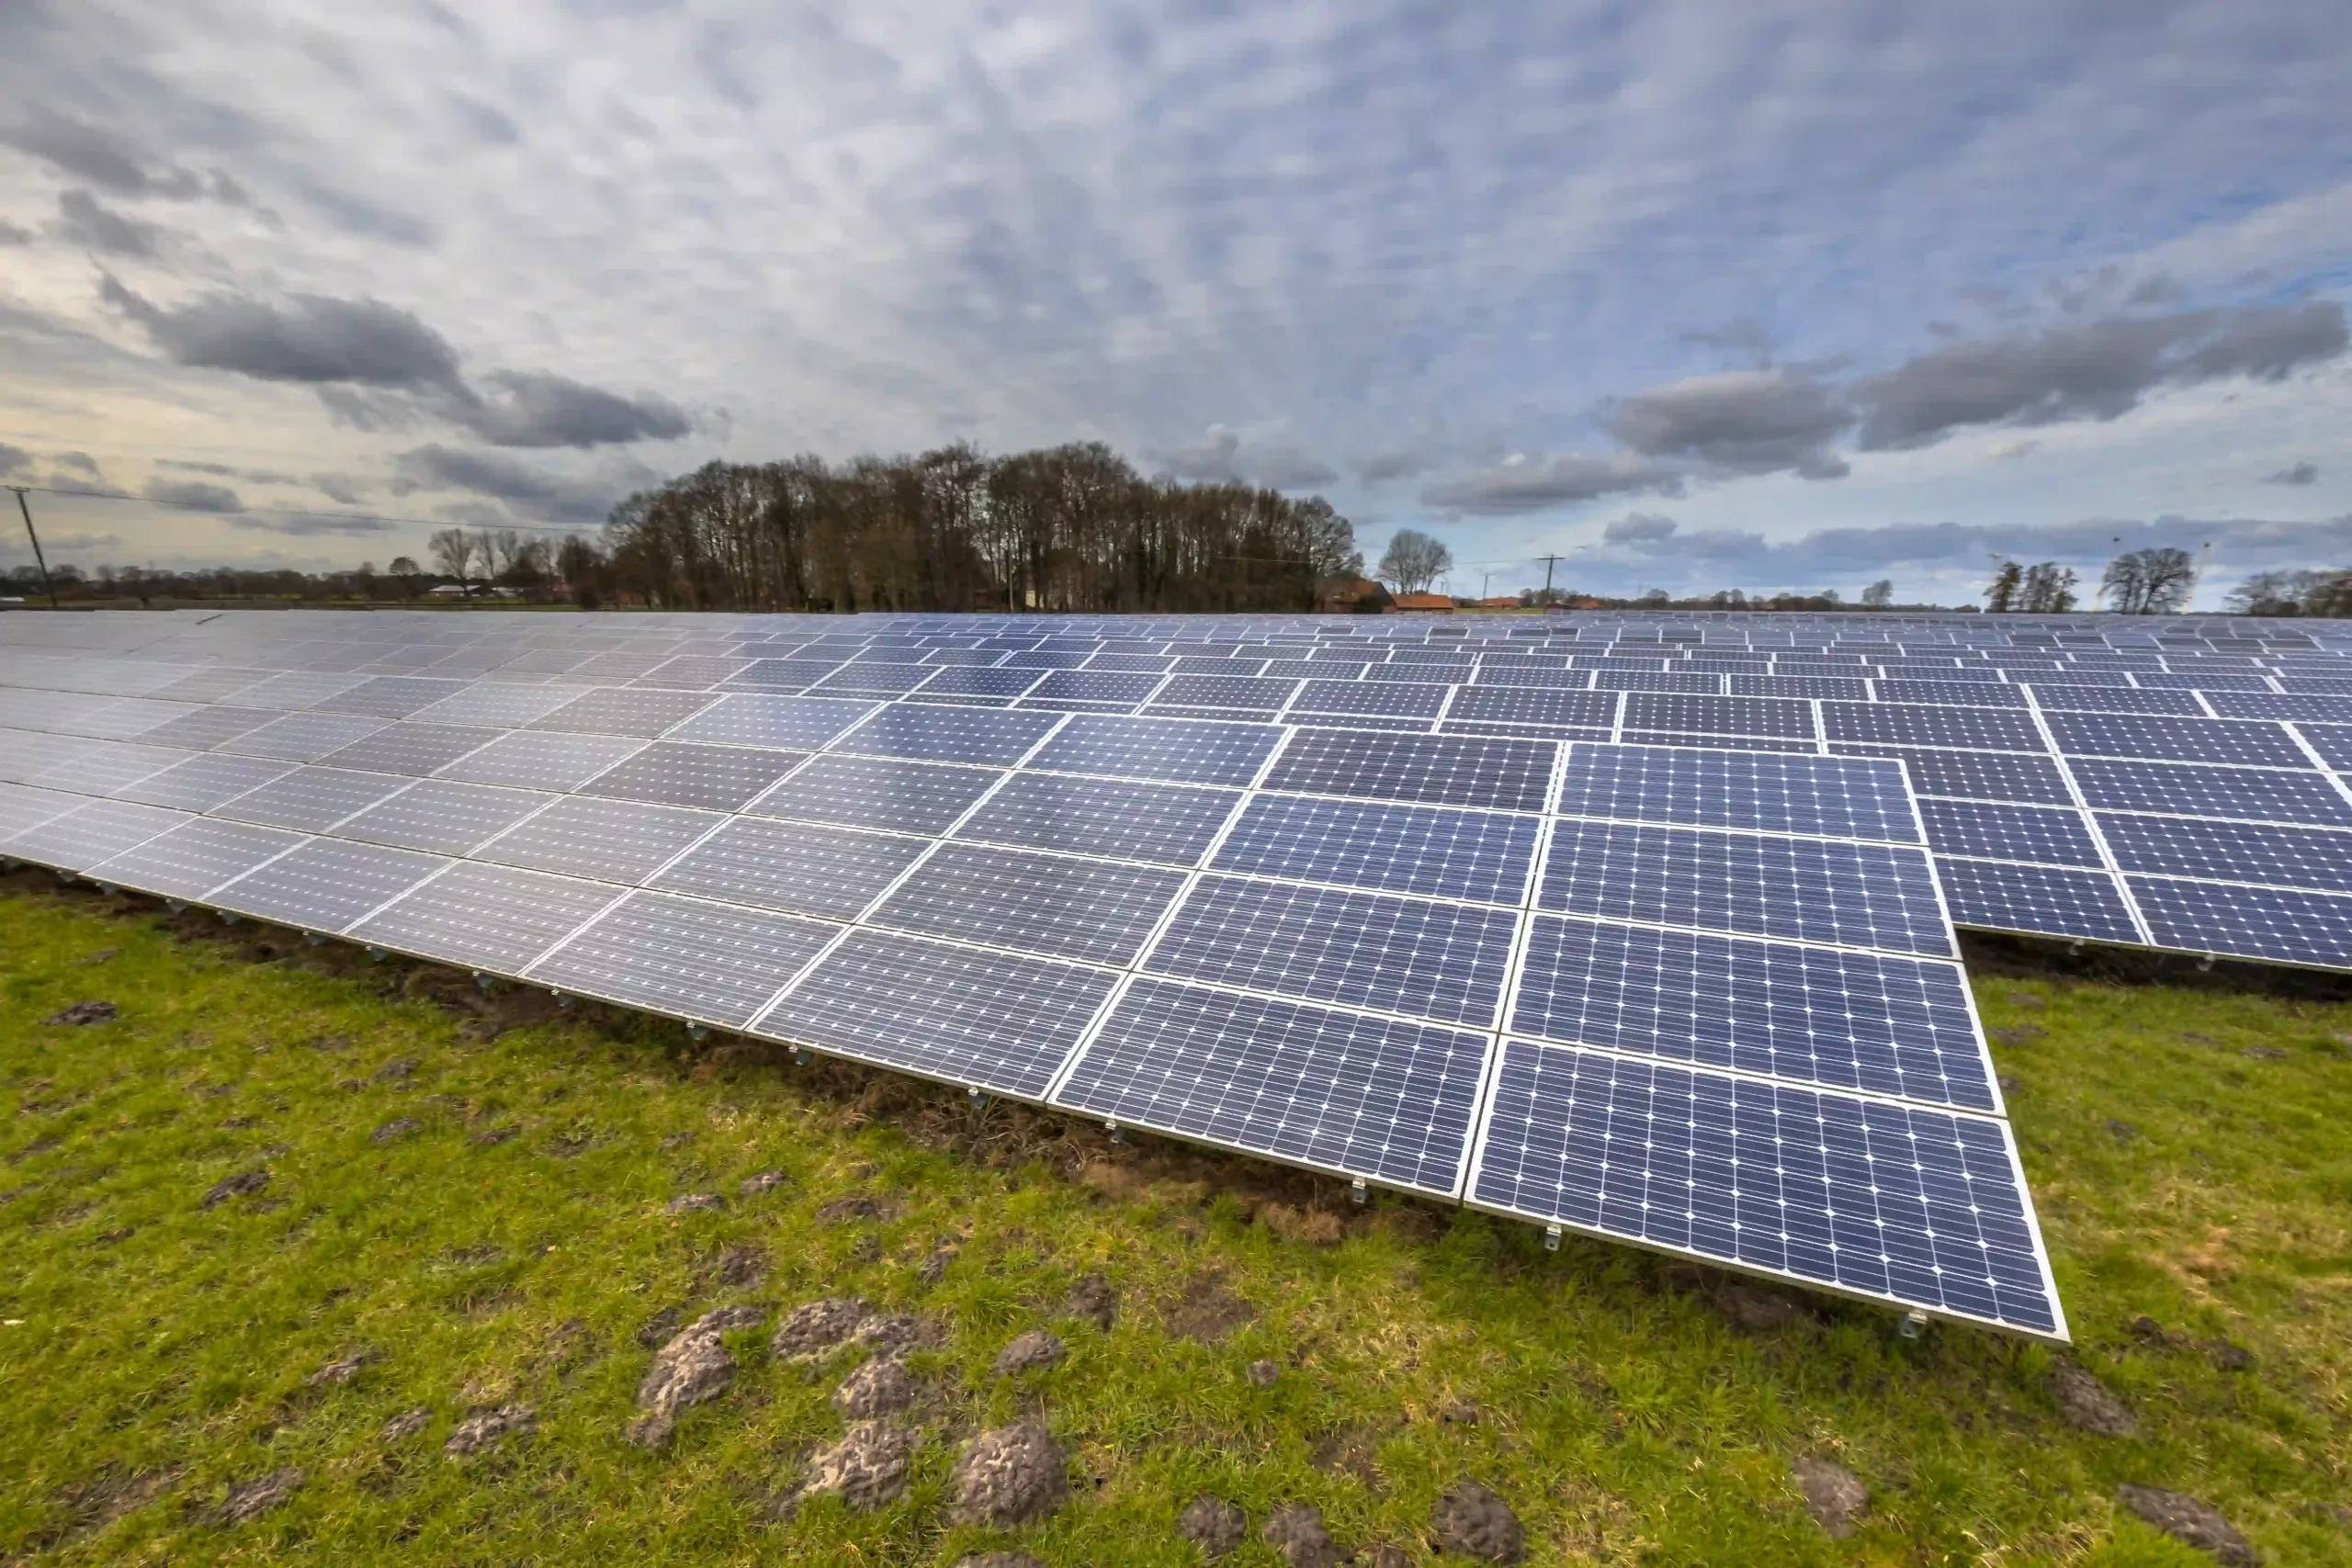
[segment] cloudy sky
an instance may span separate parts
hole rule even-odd
[[[2351,562],[2352,9],[2304,0],[1984,0],[1984,4],[1323,5],[774,5],[612,0],[331,5],[322,0],[6,0],[0,27],[0,479],[141,500],[34,499],[55,559],[343,565],[419,550],[423,527],[372,518],[589,523],[626,490],[708,459],[1105,439],[1150,470],[1324,491],[1353,519],[1371,556],[1399,525],[1447,538],[1458,592],[1540,583],[1542,553],[1566,556],[1560,581],[1617,591],[1860,587],[1888,576],[1903,599],[1969,596],[1996,551],[2096,567],[2120,547],[2211,544],[2202,607],[2250,570]]]

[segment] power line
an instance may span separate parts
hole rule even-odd
[[[435,528],[463,525],[447,519],[424,519],[373,513],[266,506],[241,505],[233,510],[225,511],[198,504],[118,491],[71,490],[42,486],[7,486],[22,495],[28,491],[55,496],[134,502],[232,519],[243,514],[254,513],[363,522]],[[498,525],[522,531],[568,535],[586,532],[602,525],[568,525],[510,523]]]

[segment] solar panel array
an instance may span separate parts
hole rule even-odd
[[[1953,942],[1951,920],[2342,965],[2347,796],[2330,628],[1899,619],[1480,620],[385,615],[299,613],[0,618],[0,855],[509,977],[1941,1314],[2061,1337],[2064,1328]]]

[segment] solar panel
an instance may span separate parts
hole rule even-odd
[[[1060,1066],[1110,995],[1116,977],[1100,969],[957,946],[881,931],[854,931],[750,1026],[755,1034],[982,1089],[1041,1100]]]
[[[1684,733],[1811,739],[1815,733],[1811,703],[1762,697],[1703,696],[1653,693],[1631,693],[1623,698],[1623,722],[1624,728]]]
[[[220,755],[199,755],[146,775],[114,792],[118,798],[193,811],[207,811],[293,771],[293,764],[267,760]]]
[[[422,883],[451,862],[436,856],[328,838],[315,838],[211,893],[206,901],[223,908],[298,928],[334,933]]]
[[[1265,781],[1266,788],[1293,792],[1522,810],[1543,810],[1555,749],[1547,743],[1474,737],[1368,736],[1349,731],[1301,731],[1295,735]]]
[[[1158,721],[1149,719],[1083,715],[1071,716],[1031,759],[1029,768],[1066,773],[1179,783],[1240,785],[1250,784],[1284,738],[1282,728],[1259,725]]]
[[[660,740],[644,748],[580,787],[582,795],[718,810],[736,810],[755,799],[805,760],[806,753]]]
[[[0,783],[0,841],[89,803],[88,797],[65,792],[47,790],[21,784]]]
[[[1124,964],[1136,955],[1185,882],[1180,873],[975,845],[941,844],[868,919],[875,924],[913,932],[1101,964]]]
[[[2144,940],[2112,876],[2104,871],[2071,870],[2036,864],[2016,864],[1939,856],[1937,870],[1954,922],[1982,929],[2136,944]]]
[[[1002,767],[1020,761],[1061,721],[1054,715],[1018,711],[893,705],[881,709],[833,744],[833,752]]]
[[[1993,752],[1844,745],[1836,748],[1838,755],[1877,755],[1903,761],[1915,793],[1922,796],[1936,795],[2034,804],[2068,804],[2073,799],[2064,776],[2049,756]]]
[[[1900,770],[1891,761],[1793,754],[1582,744],[1570,747],[1555,808],[1565,815],[1917,843],[1920,834]]]
[[[758,815],[924,834],[944,833],[1003,775],[992,771],[903,760],[823,754],[810,760],[745,809]]]
[[[515,733],[508,733],[436,771],[436,777],[459,782],[560,792],[575,790],[644,747],[645,741],[619,737],[582,734]]]
[[[1452,687],[1417,682],[1314,680],[1303,682],[1292,705],[1293,711],[1329,714],[1387,716],[1405,717],[1433,717],[1445,708]]]
[[[2040,1335],[2064,1337],[2064,1323],[2005,1122],[1634,1059],[1578,1048],[1512,1040],[1505,1043],[1468,1197],[1478,1205],[1793,1279],[1811,1285]]]
[[[368,716],[309,712],[291,714],[220,742],[216,750],[297,762],[312,762],[384,728],[389,721]]]
[[[1926,799],[1919,802],[1930,845],[1938,853],[2094,868],[2104,862],[2079,811],[2066,809],[1961,800]]]
[[[2346,826],[2352,826],[2352,804],[2318,772],[2298,773],[2200,764],[2083,760],[2069,764],[2087,804],[2101,809]]]
[[[1954,950],[1928,862],[1920,851],[1890,846],[1560,818],[1555,822],[1536,903],[1543,909],[1601,919],[1795,939],[1908,953],[1948,954]]]
[[[428,778],[337,825],[334,836],[390,846],[465,856],[558,797],[549,794]]]
[[[366,943],[474,969],[518,976],[540,954],[612,903],[623,890],[611,886],[503,866],[459,862],[349,929],[345,933]]]
[[[139,733],[138,739],[146,743],[203,750],[282,716],[272,710],[212,705],[185,713]]]
[[[1286,879],[1515,905],[1525,897],[1541,825],[1531,818],[1480,811],[1265,795],[1252,798],[1215,857],[1216,869]]]
[[[536,720],[526,727],[533,730],[650,738],[660,736],[710,705],[715,699],[707,694],[641,688],[605,688],[593,691]]]
[[[2334,968],[2352,967],[2352,897],[2307,891],[2244,886],[2225,888],[2214,883],[2132,875],[2125,880],[2158,943],[2188,951],[2245,956]]]
[[[582,688],[477,683],[407,716],[418,722],[449,726],[501,728],[529,724],[579,698]]]
[[[1231,791],[1025,772],[1015,773],[956,830],[958,838],[1072,852],[1109,859],[1143,861],[1187,867],[1197,864],[1241,798]]]
[[[2253,823],[2103,813],[2099,826],[2120,870],[2219,881],[2352,893],[2352,832],[2341,829],[2275,827]]]
[[[90,794],[114,793],[200,754],[176,749],[101,741],[72,750],[59,749],[60,761],[51,767],[31,773],[26,781],[45,787],[60,787]]]
[[[1053,1103],[1110,1121],[1262,1154],[1277,1159],[1451,1198],[1458,1190],[1489,1043],[1483,1034],[1146,978],[1132,983],[1055,1093]]]
[[[818,956],[838,933],[838,928],[818,921],[724,907],[686,898],[640,892],[633,893],[534,964],[527,977],[555,988],[729,1029],[747,1025],[775,994]]]
[[[2039,752],[2045,749],[2030,714],[1987,709],[1885,704],[1880,705],[1825,703],[1823,712],[1826,738],[1834,741],[1867,742],[1886,745],[1957,748]]]
[[[840,919],[854,919],[921,857],[926,846],[922,840],[827,826],[737,817],[651,879],[654,887],[780,911]]]
[[[477,858],[500,863],[626,885],[639,884],[728,819],[719,814],[621,800],[606,800],[578,795],[560,799],[471,852]]]
[[[1502,910],[1414,897],[1210,875],[1198,881],[1145,964],[1150,973],[1485,1029],[1493,1027],[1517,930],[1517,917]]]
[[[324,766],[422,777],[429,775],[499,738],[500,731],[480,727],[455,727],[424,723],[396,723],[356,743],[321,758]]]
[[[2052,714],[2047,721],[2061,751],[2071,756],[2096,756],[2188,761],[2211,761],[2292,768],[2308,767],[2308,759],[2282,728],[2276,724],[2139,715]]]
[[[322,832],[408,786],[412,781],[393,775],[360,773],[323,767],[300,767],[211,808],[211,814],[242,821],[309,832]]]
[[[126,852],[188,819],[187,813],[136,803],[103,800],[91,802],[38,822],[0,843],[0,853],[76,873]]]
[[[401,676],[384,676],[366,681],[311,705],[313,711],[357,714],[393,719],[403,717],[461,691],[466,683],[458,681]]]

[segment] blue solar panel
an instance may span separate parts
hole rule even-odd
[[[1090,667],[1083,670],[1057,671],[1047,676],[1030,694],[1033,700],[1091,702],[1133,705],[1147,701],[1162,682],[1159,674],[1108,671]]]
[[[2193,693],[2147,691],[2122,685],[2095,685],[2036,682],[2030,686],[2035,702],[2046,711],[2155,715],[2197,716],[2202,712]]]
[[[1170,677],[1154,700],[1157,705],[1209,707],[1271,714],[1287,705],[1299,682],[1284,680],[1268,680],[1234,676],[1178,674]]]
[[[929,707],[895,705],[885,707],[834,744],[834,752],[1005,767],[1020,760],[1061,721],[1051,714],[941,706]]]
[[[2014,1150],[2001,1122],[1637,1061],[1563,1046],[1506,1042],[1469,1195],[1475,1202],[1532,1218],[1794,1278],[1809,1283],[2058,1338],[2065,1336],[2053,1285],[2041,1253]]]
[[[1961,800],[1928,799],[1920,802],[1930,846],[1939,854],[2090,867],[2104,863],[2078,810]]]
[[[1133,959],[1185,883],[1182,873],[949,842],[939,846],[868,919],[875,924],[923,934],[1100,964],[1125,964]]]
[[[1198,882],[1144,964],[1152,973],[1487,1029],[1493,1026],[1517,927],[1516,916],[1498,909],[1388,895],[1212,876]]]
[[[1241,797],[1231,791],[1024,772],[1015,774],[956,831],[959,838],[1073,852],[1119,860],[1137,860],[1188,867],[1197,863]]]
[[[310,840],[209,895],[206,901],[220,908],[319,932],[336,932],[413,888],[451,863],[437,856],[321,837]]]
[[[1267,1155],[1277,1159],[1442,1196],[1458,1194],[1489,1042],[1486,1035],[1148,979],[1135,980],[1054,1096],[1054,1103],[1110,1121]]]
[[[2087,803],[2097,808],[2232,818],[2352,826],[2352,807],[2323,773],[2285,772],[2202,764],[2077,760],[2070,766]]]
[[[2106,872],[1945,857],[1938,859],[1938,873],[1955,923],[1992,930],[2070,937],[2137,945],[2143,940],[2119,890],[2115,877]]]
[[[1540,827],[1532,818],[1445,808],[1263,795],[1253,797],[1216,856],[1216,868],[1285,878],[1515,905],[1524,898]]]
[[[1731,694],[1794,699],[1821,699],[1867,701],[1871,696],[1870,687],[1863,679],[1825,676],[1733,674],[1728,678]]]
[[[1828,739],[1892,745],[2001,750],[2039,752],[2046,750],[2030,715],[1991,709],[1946,707],[1914,705],[1832,704],[1824,704],[1824,717]]]
[[[323,831],[412,785],[413,780],[391,775],[349,772],[323,767],[302,767],[210,808],[210,814],[247,822],[309,832]]]
[[[1845,744],[1836,747],[1838,755],[1876,755],[1903,761],[1915,794],[2038,804],[2069,804],[2073,800],[2064,775],[2050,757],[1990,751],[1967,751]]]
[[[718,814],[629,801],[576,795],[559,800],[471,852],[476,859],[623,885],[639,884],[729,818]]]
[[[2139,715],[2052,714],[2047,720],[2061,752],[2075,756],[2098,756],[2163,761],[2226,762],[2293,768],[2308,767],[2309,759],[2277,723],[2230,721]]]
[[[852,662],[808,688],[810,694],[888,697],[912,691],[936,673],[931,667],[913,663]]]
[[[1563,814],[1622,820],[1673,823],[1915,843],[1920,836],[1898,765],[1883,760],[1721,750],[1579,744],[1570,747],[1556,807]]]
[[[1837,1088],[1993,1111],[1998,1104],[1967,995],[1964,973],[1956,964],[1692,932],[1654,931],[1539,916],[1531,936],[1507,1028],[1520,1034]]]
[[[1942,705],[1973,707],[2021,708],[2027,705],[2022,689],[1995,682],[1942,680],[1889,679],[1876,682],[1876,696],[1883,703]]]
[[[656,689],[605,688],[585,694],[525,727],[531,730],[650,738],[657,737],[712,705],[714,699],[707,694]]]
[[[357,941],[473,969],[517,976],[537,956],[605,908],[622,892],[617,886],[502,866],[459,862],[347,931]]]
[[[1786,738],[1811,738],[1815,734],[1812,705],[1809,702],[1756,697],[1703,696],[1638,693],[1625,696],[1623,723],[1627,729]]]
[[[1562,819],[1555,821],[1537,902],[1543,909],[1598,918],[1828,942],[1894,952],[1948,954],[1953,947],[1925,852],[1902,847]]]
[[[634,893],[533,965],[528,977],[549,987],[731,1029],[742,1026],[830,943],[839,929],[820,922],[645,893]]]
[[[2325,763],[2339,772],[2352,773],[2352,725],[2335,726],[2304,723],[2297,725],[2298,731]]]
[[[1266,788],[1306,793],[1520,810],[1543,810],[1555,749],[1549,743],[1479,737],[1377,736],[1330,730],[1302,730],[1295,737],[1266,779]]]
[[[1037,684],[1042,673],[1035,670],[958,667],[944,668],[916,690],[913,695],[923,700],[955,700],[961,697],[1012,698],[1020,696]]]
[[[1571,725],[1607,728],[1613,725],[1618,700],[1614,694],[1505,686],[1472,686],[1457,688],[1453,704],[1446,714],[1450,719],[1520,724]]]
[[[2248,692],[2214,692],[2204,698],[2215,714],[2226,718],[2256,719],[2279,719],[2313,722],[2352,722],[2352,694],[2281,694]],[[168,741],[168,738],[151,732],[141,736],[142,739]]]
[[[1282,728],[1262,725],[1163,722],[1119,716],[1073,716],[1031,760],[1030,768],[1065,773],[1182,783],[1241,785],[1250,784],[1284,737]]]
[[[2352,967],[2352,897],[2310,891],[2219,886],[2213,883],[2132,875],[2125,878],[2157,942],[2166,947],[2335,968]]]
[[[2122,871],[2352,893],[2352,831],[2318,828],[2286,828],[2250,823],[2103,813],[2099,819],[2102,831]],[[2233,897],[2233,893],[2216,890],[2216,897]]]
[[[1406,717],[1434,717],[1445,705],[1451,687],[1416,682],[1313,680],[1304,682],[1292,706],[1294,712],[1357,715],[1381,715]]]
[[[1003,775],[992,771],[902,760],[824,754],[812,759],[745,809],[756,815],[926,834],[943,833]]]
[[[455,727],[414,722],[398,723],[321,759],[323,766],[422,777],[430,774],[500,737],[497,730],[477,727]]]
[[[651,879],[652,887],[775,910],[840,919],[854,919],[920,857],[926,846],[922,840],[827,826],[737,817]]]
[[[887,932],[855,931],[750,1027],[755,1034],[989,1090],[1039,1100],[1112,991],[1116,976],[1102,970],[1004,953],[987,953]]]

